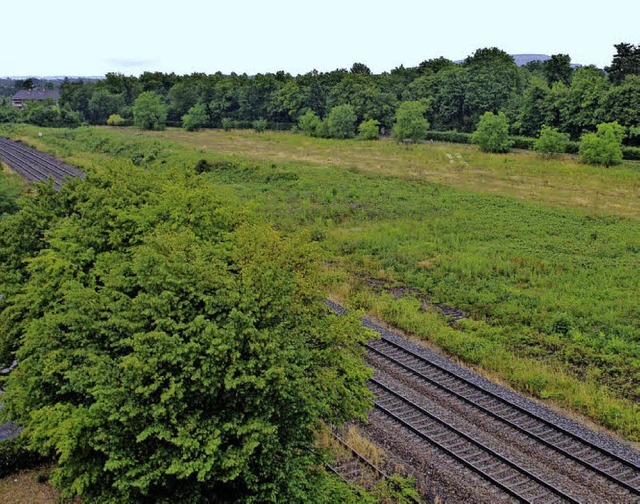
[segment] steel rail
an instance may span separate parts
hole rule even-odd
[[[640,491],[638,487],[631,484],[631,482],[640,483],[640,474],[626,481],[586,460],[562,447],[555,443],[546,439],[539,434],[519,425],[515,422],[469,398],[445,384],[441,383],[395,358],[370,344],[364,346],[369,350],[434,386],[439,388],[488,415],[504,423],[578,463],[636,495],[640,495]],[[559,432],[572,441],[584,444],[590,449],[594,449],[590,443],[585,443],[583,438],[565,430],[518,406],[454,374],[465,385],[473,386],[490,395],[492,400],[498,399],[501,404],[506,404],[509,408],[516,409],[517,413],[526,419],[532,418],[554,431],[548,434]],[[419,361],[424,364],[435,367],[441,372],[442,368],[436,364],[404,347],[386,339],[381,339],[385,343],[390,345],[395,349],[404,352],[410,357]],[[597,452],[610,458],[616,463],[628,468],[637,469],[636,465],[609,452],[599,447],[595,447]],[[579,452],[580,447],[573,452]]]
[[[524,477],[534,482],[547,491],[568,502],[577,504],[579,502],[558,488],[540,478],[517,463],[509,459],[477,440],[454,427],[444,420],[426,410],[375,379],[369,380],[374,386],[379,388],[396,400],[408,405],[423,416],[448,430],[489,455],[495,459],[501,464],[508,466]],[[479,474],[494,485],[521,502],[533,502],[542,496],[537,496],[533,499],[529,499],[499,479],[494,475],[465,458],[459,453],[435,439],[382,405],[376,399],[375,407],[417,435],[435,446],[470,469]]]

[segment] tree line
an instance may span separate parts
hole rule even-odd
[[[404,102],[421,102],[430,130],[473,132],[484,112],[504,113],[509,125],[509,134],[536,137],[543,126],[554,128],[577,141],[584,132],[596,132],[600,123],[616,122],[628,131],[624,142],[629,145],[640,145],[640,137],[630,130],[640,125],[640,46],[622,43],[617,45],[611,65],[602,70],[594,66],[574,67],[568,54],[558,54],[545,61],[534,61],[519,68],[511,56],[497,48],[478,49],[462,62],[456,63],[442,57],[425,61],[414,67],[400,67],[375,75],[364,63],[354,63],[351,68],[293,76],[283,71],[250,76],[245,74],[201,74],[182,75],[146,72],[137,77],[111,73],[98,82],[66,82],[61,86],[60,114],[57,118],[33,105],[23,112],[25,121],[45,126],[59,124],[66,126],[83,123],[120,125],[134,123],[136,100],[142,96],[153,112],[137,124],[141,127],[183,126],[188,129],[245,127],[286,129],[320,119],[325,122],[336,108],[349,106],[354,126],[347,136],[355,134],[356,128],[366,122],[370,133],[373,124],[385,132],[391,129]],[[0,121],[20,120],[19,112],[8,110],[6,105],[0,112]],[[321,136],[336,136],[328,131],[330,121],[324,125],[310,125]]]

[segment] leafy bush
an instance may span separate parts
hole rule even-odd
[[[531,137],[521,136],[510,136],[511,143],[512,141],[511,147],[518,149],[532,150],[536,139]]]
[[[118,114],[112,114],[108,117],[107,121],[107,125],[112,126],[120,126],[124,125],[126,121]]]
[[[318,115],[310,110],[303,114],[300,118],[298,122],[298,126],[300,130],[304,133],[309,136],[317,136],[320,123],[322,122]]]
[[[543,126],[540,131],[539,138],[535,141],[533,146],[534,150],[543,154],[549,156],[565,153],[570,140],[568,134],[559,132],[557,128],[547,127],[549,126]]]
[[[359,134],[359,138],[363,140],[377,140],[379,137],[379,131],[380,124],[378,120],[371,119],[361,123],[358,128]]]
[[[133,120],[134,124],[137,128],[151,130],[161,130],[165,128],[167,117],[167,108],[161,96],[153,92],[142,92],[136,99],[133,106]]]
[[[192,106],[182,118],[182,126],[188,131],[197,131],[207,126],[209,119],[205,104],[202,103]]]
[[[284,238],[204,178],[174,170],[165,174],[115,164],[81,182],[67,184],[62,191],[47,190],[2,224],[1,236],[21,236],[22,222],[40,219],[41,208],[49,208],[54,217],[44,220],[46,237],[38,240],[43,250],[25,267],[25,260],[15,262],[24,274],[19,294],[6,297],[0,313],[1,338],[15,337],[20,344],[17,359],[30,365],[17,367],[7,379],[4,401],[12,419],[24,426],[23,434],[39,452],[58,458],[51,482],[63,488],[65,498],[79,493],[85,502],[203,502],[208,500],[245,501],[308,501],[299,495],[309,480],[309,469],[321,461],[311,449],[318,424],[364,416],[370,403],[366,382],[370,374],[364,364],[362,344],[368,337],[356,313],[342,318],[328,313],[319,281],[318,250],[303,233]],[[265,167],[263,175],[291,179],[298,175]],[[33,252],[15,245],[16,254],[25,257]]]
[[[487,152],[502,153],[507,152],[512,144],[509,134],[509,125],[507,117],[503,112],[499,112],[497,115],[492,112],[485,112],[481,117],[476,131],[472,134],[471,139],[472,143],[479,145],[481,150]]]
[[[622,153],[622,141],[624,137],[624,128],[616,122],[599,124],[596,133],[588,133],[583,135],[580,142],[579,154],[582,162],[589,164],[597,164],[607,166],[611,166],[621,163],[623,158]]]
[[[351,138],[355,135],[355,126],[357,118],[354,108],[350,105],[342,105],[332,108],[325,121],[329,137],[338,139]]]
[[[205,159],[201,159],[196,163],[195,168],[196,173],[201,174],[210,171],[213,166],[210,162]]]
[[[439,131],[431,130],[426,133],[425,138],[427,140],[467,144],[470,143],[471,134],[469,133],[454,131]]]
[[[221,122],[221,125],[224,131],[228,131],[234,128],[235,124],[232,118],[223,118]]]
[[[268,125],[268,124],[267,120],[263,119],[259,119],[252,122],[252,127],[254,131],[259,132],[263,132],[267,129]]]
[[[392,135],[397,141],[408,140],[416,141],[425,139],[429,128],[429,123],[424,116],[427,109],[427,104],[422,101],[405,101],[400,104],[396,112],[396,117],[392,131]]]
[[[638,147],[623,146],[622,149],[623,159],[630,160],[640,160],[640,148]]]

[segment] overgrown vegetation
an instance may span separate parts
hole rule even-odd
[[[640,210],[634,206],[639,185],[638,171],[633,168],[581,168],[572,160],[547,160],[531,156],[498,156],[465,150],[462,159],[443,156],[447,146],[416,146],[408,150],[392,142],[372,143],[317,140],[305,140],[304,152],[313,156],[305,162],[278,163],[243,160],[238,154],[268,159],[271,151],[261,149],[262,145],[274,150],[273,160],[299,152],[299,135],[261,137],[257,145],[245,134],[225,138],[218,148],[237,153],[231,158],[142,137],[90,130],[45,135],[51,148],[72,153],[92,164],[110,159],[94,152],[96,144],[112,156],[129,156],[130,151],[163,152],[144,165],[157,172],[167,165],[182,165],[195,171],[196,164],[217,187],[225,187],[243,201],[251,201],[285,233],[305,227],[320,245],[332,276],[332,291],[350,305],[370,309],[384,319],[434,340],[454,354],[494,372],[521,389],[578,410],[633,439],[640,438],[637,402],[640,395],[637,378],[640,361],[637,254],[640,248],[637,220]],[[467,310],[472,316],[453,330],[438,313],[420,313],[420,302],[408,298],[395,300],[384,294],[366,290],[369,277],[390,287],[405,285],[415,294]],[[547,181],[544,203],[562,202],[562,208],[478,193],[483,184],[511,193],[500,173],[516,173],[514,187],[521,189],[524,174]],[[631,191],[612,206],[600,207],[600,199],[591,199],[586,211],[567,208],[576,205],[562,196],[564,176],[582,198],[588,197],[593,184],[609,183],[617,191]],[[424,154],[430,173],[441,169],[474,192],[426,182],[426,176],[413,174],[416,159]],[[314,156],[329,160],[328,151],[345,158],[345,169],[311,162]],[[473,180],[477,168],[496,165]],[[378,154],[366,165],[369,148]],[[523,200],[531,199],[529,187],[524,186]],[[216,139],[223,137],[200,137],[197,144]],[[179,131],[161,135],[180,138]],[[381,165],[394,152],[398,156]],[[295,144],[287,151],[288,138]]]

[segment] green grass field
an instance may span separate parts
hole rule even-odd
[[[20,127],[6,132],[91,171],[115,162],[135,163],[156,171],[174,167],[193,170],[201,159],[206,178],[260,210],[265,217],[283,231],[305,228],[322,249],[327,272],[327,292],[347,305],[365,309],[384,320],[439,345],[448,352],[519,389],[585,415],[631,439],[640,441],[640,309],[637,302],[640,295],[640,164],[628,162],[617,168],[586,167],[569,158],[546,160],[529,153],[494,155],[479,153],[473,146],[430,144],[406,147],[388,141],[370,142],[319,140],[286,133],[259,134],[247,131],[186,133],[180,129],[148,134],[128,129],[47,130],[40,141],[35,128]],[[465,310],[471,316],[453,325],[437,309],[424,309],[423,298]]]

